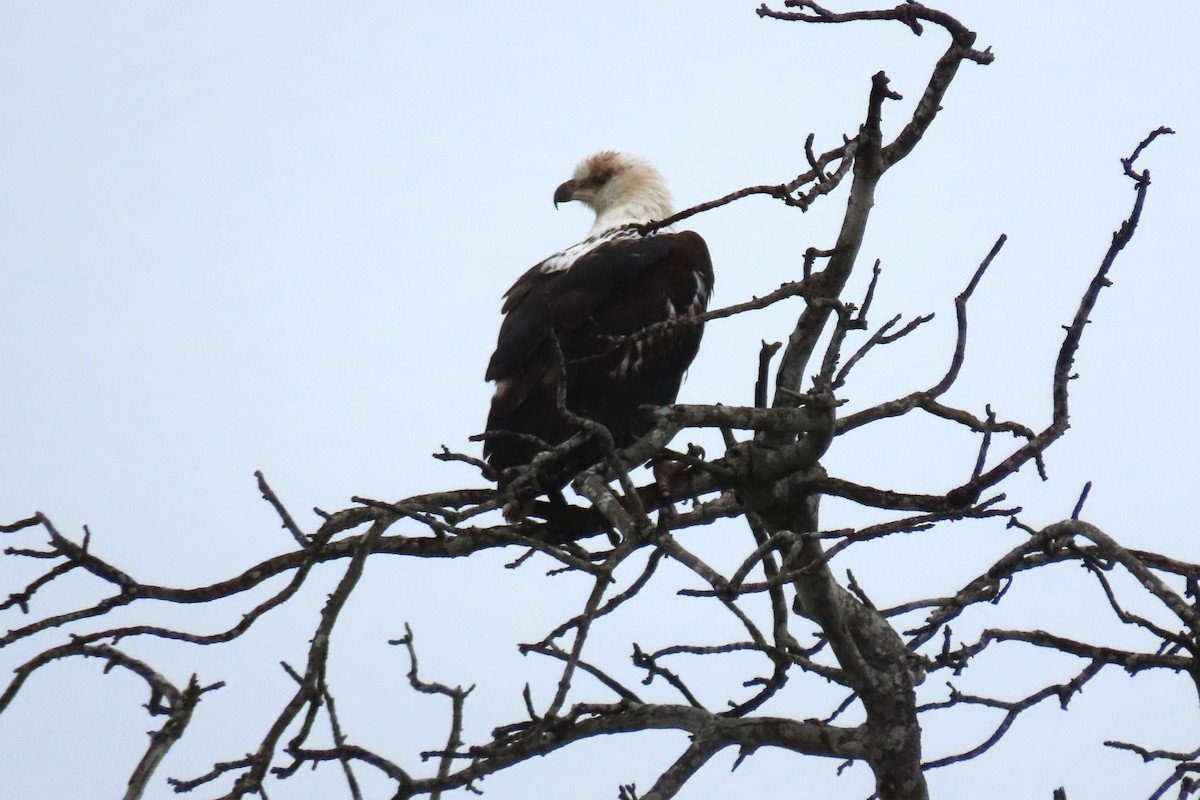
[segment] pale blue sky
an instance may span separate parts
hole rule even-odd
[[[481,8],[409,3],[0,3],[0,453],[0,518],[9,521],[42,509],[72,536],[89,523],[95,550],[145,580],[189,586],[225,577],[291,544],[253,487],[258,468],[310,528],[309,507],[342,508],[354,494],[392,499],[476,481],[467,470],[427,458],[442,443],[461,450],[482,426],[490,393],[481,376],[498,328],[499,295],[528,265],[582,237],[592,221],[581,207],[552,208],[550,196],[580,157],[600,148],[630,149],[658,163],[682,206],[801,172],[807,133],[825,150],[858,127],[871,74],[884,68],[905,100],[886,109],[894,133],[946,41],[936,28],[918,39],[900,25],[804,26],[757,19],[753,2],[502,3]],[[1192,2],[977,3],[944,2],[998,54],[993,66],[965,65],[926,141],[881,186],[862,258],[885,263],[873,320],[937,311],[927,329],[862,365],[846,392],[853,408],[936,382],[951,344],[954,296],[1001,231],[1010,240],[973,300],[969,363],[949,401],[1041,427],[1049,417],[1049,375],[1064,324],[1133,196],[1117,160],[1160,123],[1178,129],[1144,156],[1155,177],[1140,233],[1118,263],[1084,340],[1069,436],[1050,452],[1051,484],[1023,476],[1006,489],[1035,526],[1067,516],[1084,480],[1097,482],[1085,516],[1127,544],[1200,560],[1185,507],[1196,482],[1195,249],[1200,9]],[[505,643],[538,639],[581,591],[481,559],[455,564],[377,564],[342,626],[335,669],[354,734],[385,751],[434,746],[444,734],[440,708],[399,688],[405,660],[382,642],[414,622],[429,678],[478,684],[475,734],[520,709],[519,686],[551,674]],[[0,782],[21,798],[118,795],[144,744],[144,691],[131,681],[63,665],[39,676],[0,722]],[[1042,796],[1064,781],[1072,797],[1146,795],[1157,773],[1068,736],[1142,710],[1101,702],[1144,685],[1153,724],[1137,732],[1149,746],[1195,747],[1195,695],[1183,682],[1129,683],[1109,675],[1071,715],[1041,711],[989,759],[930,779],[943,796]],[[220,655],[139,644],[178,678],[229,679],[234,657],[242,679],[204,701],[194,723],[201,745],[171,754],[161,774],[189,777],[254,746],[287,685],[275,662],[298,658],[334,569],[318,577],[303,609]],[[718,305],[741,301],[796,277],[804,247],[831,245],[844,197],[837,194],[805,214],[754,198],[692,220],[714,252]],[[844,560],[880,603],[953,589],[1017,541],[1000,527],[860,548]],[[892,468],[935,429],[914,420],[841,443],[828,462],[840,475],[918,492],[945,488],[973,462],[974,440],[933,438],[922,470]],[[660,737],[637,752],[602,742],[488,781],[489,797],[512,797],[546,768],[550,784],[577,797],[612,797],[619,781],[646,786],[678,754],[679,740]],[[686,402],[749,402],[759,340],[784,338],[798,309],[795,303],[712,325],[680,398]],[[708,800],[739,784],[747,796],[799,773],[817,796],[862,797],[867,773],[761,752],[730,777],[724,760],[686,798]],[[1068,630],[1083,624],[1069,595],[1050,579],[1011,599]],[[647,623],[646,641],[720,635],[664,591],[662,629]],[[987,735],[983,716],[973,729],[930,730],[929,754]],[[24,585],[38,566],[1,558],[0,594]],[[737,564],[744,552],[707,531],[694,542]],[[39,613],[76,603],[83,583],[47,593]],[[0,652],[6,671],[57,638]],[[850,510],[829,504],[828,528],[851,521]],[[227,624],[187,610],[199,630]],[[1033,660],[1019,689],[1047,675]],[[272,798],[312,796],[283,783]],[[1028,767],[1018,776],[1005,766],[1017,754]],[[1162,713],[1185,706],[1177,730]]]

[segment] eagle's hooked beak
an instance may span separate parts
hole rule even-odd
[[[563,183],[556,189],[553,199],[556,209],[558,204],[570,201],[576,199],[574,194],[576,186],[576,182],[572,179]]]

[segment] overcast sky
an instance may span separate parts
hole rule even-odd
[[[353,494],[389,499],[479,482],[467,469],[428,458],[441,444],[474,452],[491,391],[481,380],[499,322],[499,296],[526,267],[584,236],[592,221],[581,206],[552,207],[551,195],[579,158],[603,147],[639,152],[661,166],[681,207],[804,170],[803,138],[826,150],[857,130],[873,73],[884,68],[904,100],[886,107],[885,133],[901,126],[947,40],[937,28],[918,39],[901,25],[807,26],[757,19],[754,1],[444,4],[397,2],[0,3],[0,520],[11,521],[41,509],[72,537],[90,525],[94,550],[147,582],[192,586],[224,578],[291,545],[253,485],[260,468],[307,528],[318,524],[307,508],[344,508]],[[948,401],[1041,428],[1049,421],[1049,378],[1062,329],[1134,195],[1117,161],[1159,124],[1176,128],[1143,156],[1155,179],[1138,236],[1119,261],[1086,334],[1072,390],[1072,431],[1049,455],[1050,483],[1025,474],[1005,488],[1035,527],[1068,516],[1083,482],[1096,481],[1085,516],[1128,545],[1200,560],[1188,503],[1196,484],[1195,237],[1200,9],[1192,0],[980,3],[942,2],[997,53],[992,66],[964,65],[927,139],[881,185],[861,258],[884,263],[874,320],[936,312],[936,322],[863,366],[846,392],[852,409],[936,383],[951,348],[953,300],[1000,232],[1010,240],[972,301],[969,363]],[[551,673],[516,654],[510,643],[540,638],[555,621],[557,583],[515,577],[487,557],[463,564],[382,564],[335,641],[345,661],[380,664],[345,681],[399,681],[407,664],[382,642],[414,622],[431,679],[480,684],[478,704],[520,712],[519,686]],[[41,673],[0,721],[0,783],[13,798],[118,797],[151,729],[136,682],[67,664]],[[1064,782],[1073,797],[1145,796],[1162,776],[1097,745],[1061,745],[1069,732],[1139,714],[1144,745],[1192,750],[1200,716],[1187,682],[1132,683],[1110,675],[1070,715],[1046,708],[1022,723],[1041,731],[932,784],[943,796],[1042,797]],[[233,648],[247,679],[231,680],[230,656],[141,645],[182,683],[191,670],[231,686],[205,699],[194,724],[205,746],[167,759],[160,776],[192,777],[255,746],[288,685],[275,664],[302,652],[333,569],[297,608],[296,619]],[[845,194],[828,197],[806,215],[754,197],[689,221],[710,242],[718,306],[739,302],[797,277],[804,248],[832,246]],[[943,447],[923,422],[905,422],[831,451],[830,471],[897,490],[938,491],[960,482],[977,444],[964,436]],[[846,562],[882,603],[955,588],[1017,541],[998,524],[980,539],[940,540],[944,561],[906,561],[906,542],[882,542]],[[785,338],[799,308],[795,302],[711,326],[681,396],[684,402],[749,403],[759,341]],[[561,796],[612,797],[619,781],[647,786],[678,753],[678,740],[646,739],[654,745],[632,753],[598,742],[585,761],[548,759],[486,784],[491,797],[513,797],[544,768]],[[861,797],[869,775],[764,752],[728,776],[731,756],[684,796],[708,800],[739,784],[749,796],[802,772],[816,796]],[[351,730],[386,752],[397,727],[432,747],[445,735],[437,703],[374,713],[368,701]],[[1063,625],[1080,622],[1049,579],[1013,603],[1058,610]],[[42,565],[0,558],[0,595],[22,588]],[[81,582],[48,593],[36,613],[59,611],[98,590]],[[986,736],[980,727],[931,732],[930,755]],[[0,651],[0,669],[10,669],[62,636]],[[1102,701],[1132,686],[1144,691],[1149,711]],[[704,628],[683,610],[665,635]],[[945,581],[917,590],[913,580],[943,570]],[[190,623],[204,631],[227,624],[199,614]],[[313,796],[285,783],[271,797]],[[494,679],[477,673],[485,651]]]

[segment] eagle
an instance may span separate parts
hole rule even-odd
[[[714,275],[707,245],[700,234],[663,227],[643,233],[643,225],[673,215],[671,195],[660,172],[645,159],[625,153],[603,151],[583,159],[554,193],[554,205],[576,199],[594,211],[596,218],[587,238],[541,261],[521,275],[503,297],[503,319],[484,379],[496,382],[484,437],[484,457],[499,477],[499,490],[508,488],[504,470],[528,464],[541,450],[563,443],[582,428],[578,416],[603,425],[611,435],[611,445],[618,449],[629,445],[650,426],[638,413],[639,406],[673,404],[702,339],[704,313],[713,289]],[[608,451],[601,437],[593,436],[560,466],[557,476],[542,484],[554,499],[562,501],[559,489],[581,470],[604,459]],[[511,522],[523,518],[533,505],[529,499],[509,503],[504,512]]]

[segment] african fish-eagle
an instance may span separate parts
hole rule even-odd
[[[595,222],[586,239],[542,261],[524,273],[505,294],[497,346],[486,369],[486,380],[495,382],[483,453],[494,470],[528,464],[545,445],[559,445],[579,430],[579,425],[560,411],[558,390],[565,377],[565,407],[572,413],[606,425],[616,449],[626,446],[647,430],[638,406],[672,404],[701,341],[703,322],[687,323],[685,319],[705,312],[715,279],[706,242],[697,233],[663,228],[643,234],[638,225],[673,215],[671,196],[659,171],[643,158],[606,150],[584,159],[554,194],[554,204],[578,199],[595,212]],[[559,475],[559,485],[544,487],[554,493],[577,472],[603,458],[606,450],[594,439],[571,459],[571,474]],[[510,504],[505,515],[517,519],[527,513]],[[645,330],[653,325],[675,319],[681,323]]]

